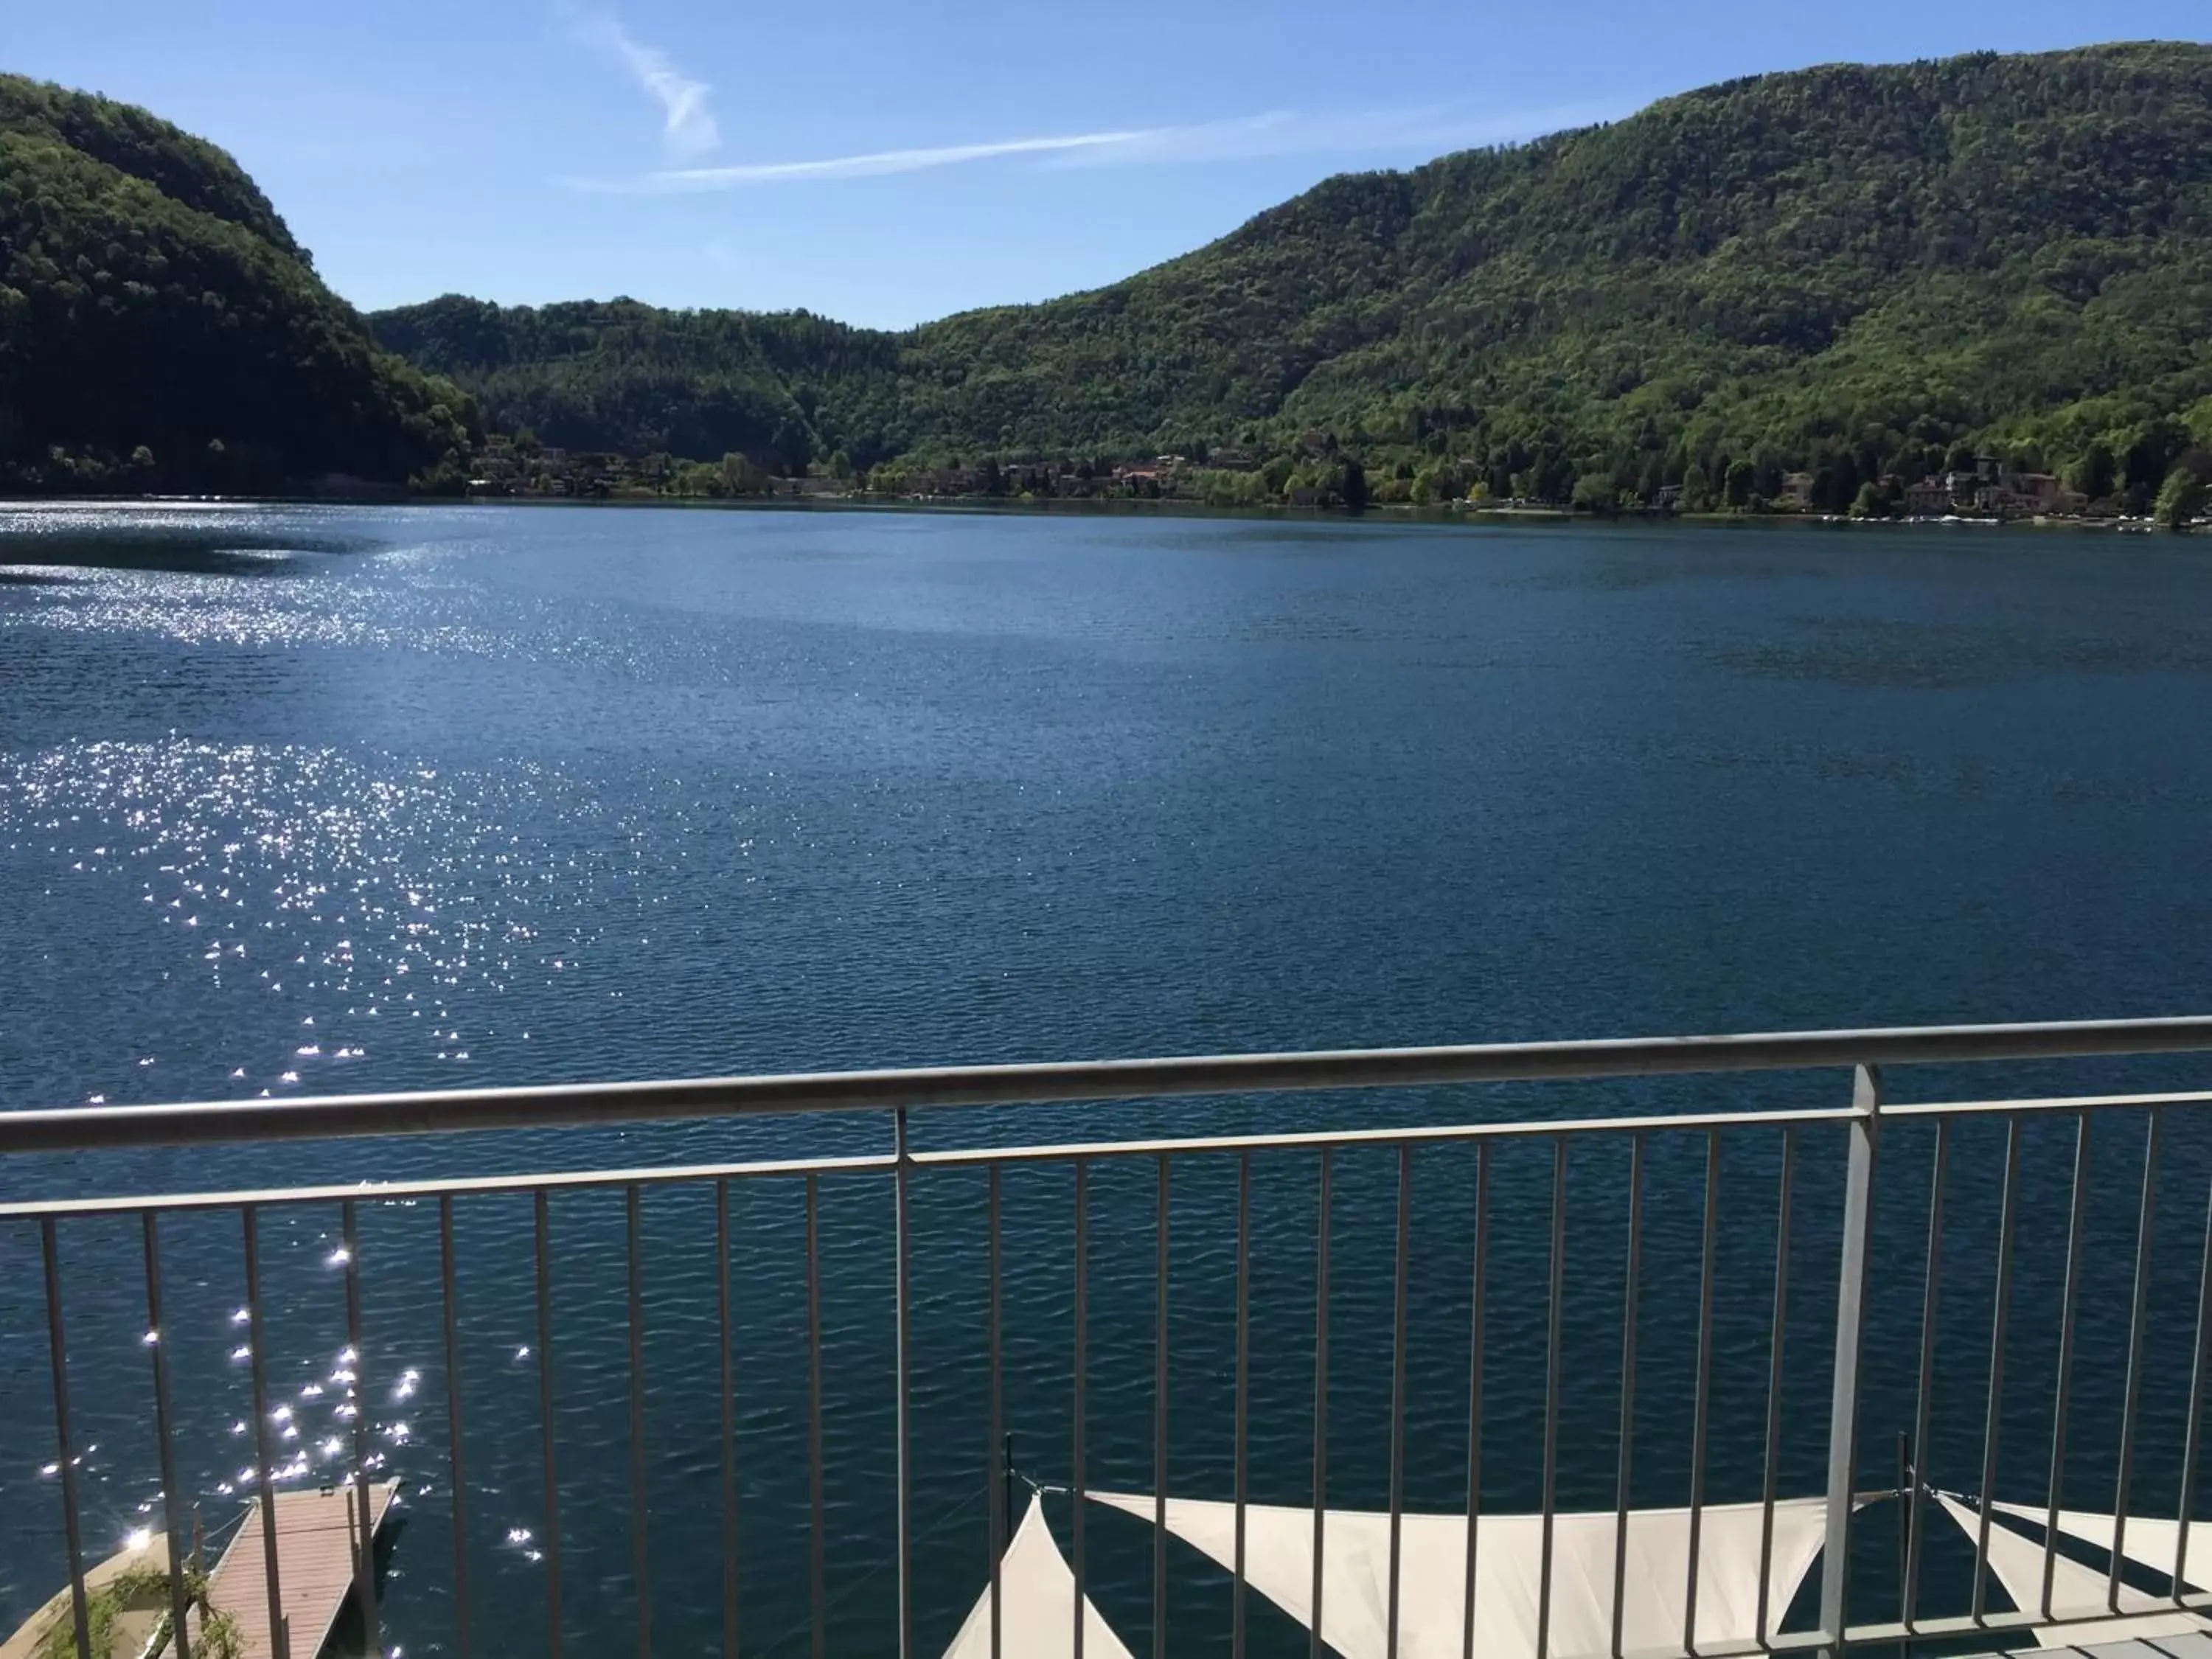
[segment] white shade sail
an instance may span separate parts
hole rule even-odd
[[[1409,1512],[1401,1516],[1398,1655],[1401,1659],[1460,1659],[1464,1652],[1467,1516]],[[1320,1636],[1345,1659],[1387,1659],[1390,1521],[1384,1512],[1326,1510]],[[1613,1510],[1555,1515],[1547,1651],[1555,1659],[1583,1659],[1612,1652],[1617,1519]],[[1476,1531],[1475,1650],[1488,1659],[1534,1659],[1543,1539],[1539,1515],[1483,1515]],[[1632,1510],[1627,1518],[1621,1650],[1683,1649],[1687,1595],[1691,1510]],[[1763,1510],[1759,1504],[1709,1505],[1701,1510],[1695,1635],[1699,1647],[1748,1644],[1756,1632]],[[1313,1628],[1313,1510],[1255,1504],[1245,1506],[1247,1583],[1310,1630]],[[1822,1544],[1825,1500],[1808,1498],[1777,1503],[1768,1576],[1768,1629],[1777,1628]],[[1167,1529],[1233,1572],[1237,1507],[1231,1503],[1170,1498],[1165,1511]],[[1152,1497],[1091,1493],[1093,1499],[1151,1521]]]
[[[2172,1578],[2176,1577],[2181,1524],[2174,1519],[2129,1516],[2122,1541],[2124,1558]],[[2114,1515],[2062,1510],[2057,1516],[2058,1530],[2109,1552],[2112,1549],[2117,1527]],[[2212,1581],[2212,1525],[2192,1523],[2187,1564],[2189,1588],[2202,1589]],[[2048,1520],[2048,1511],[2041,1508],[2000,1503],[1990,1506],[1997,1511],[2042,1525]]]
[[[1000,1591],[1005,1599],[1000,1620],[1000,1652],[1005,1659],[1073,1659],[1076,1595],[1073,1576],[1057,1547],[1046,1521],[1041,1497],[1036,1495],[1000,1562]],[[946,1651],[946,1659],[991,1659],[993,1593],[987,1588]],[[1082,1603],[1085,1659],[1131,1659],[1130,1653],[1086,1597]]]
[[[2212,1620],[2169,1607],[2138,1617],[2112,1618],[2035,1628],[2033,1634],[2043,1647],[2074,1646],[2172,1635],[2212,1628]],[[2040,1612],[2046,1554],[2044,1547],[2002,1524],[1992,1524],[1989,1530],[1987,1565],[2008,1596],[2023,1611]],[[2051,1609],[2054,1618],[2102,1613],[2107,1607],[2106,1576],[2060,1553],[2051,1555]],[[1979,1516],[1955,1499],[1939,1492],[1939,1502],[1971,1539],[1978,1535]],[[2122,1584],[2118,1605],[2124,1609],[2156,1609],[2162,1605],[2157,1599]],[[2042,1516],[2016,1506],[1998,1504],[1996,1510],[2041,1521]],[[2130,1520],[2130,1537],[2136,1523]]]

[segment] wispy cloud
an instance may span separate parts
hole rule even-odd
[[[1226,161],[1307,154],[1401,152],[1429,155],[1478,144],[1516,141],[1616,113],[1584,106],[1547,109],[1482,113],[1438,108],[1328,112],[1285,111],[1206,123],[1022,137],[962,144],[882,150],[821,159],[672,167],[629,178],[563,179],[573,189],[666,195],[787,182],[838,180],[905,173],[1008,157],[1030,156],[1046,167],[1112,167]]]
[[[1314,154],[1364,155],[1393,152],[1427,156],[1483,144],[1522,140],[1603,118],[1608,112],[1582,106],[1486,112],[1434,106],[1401,109],[1325,112],[1278,110],[1249,117],[1158,129],[1130,135],[1127,143],[1111,151],[1056,157],[1054,166],[1133,165],[1226,161]]]
[[[726,189],[740,185],[804,179],[840,179],[908,173],[1004,156],[1125,146],[1152,136],[1142,130],[1030,137],[960,145],[891,150],[817,160],[669,169],[634,179],[610,181],[605,187],[659,192]]]
[[[610,14],[590,14],[580,19],[576,27],[583,39],[624,69],[639,87],[660,104],[664,117],[664,139],[671,155],[682,158],[697,157],[714,149],[720,143],[719,128],[710,106],[712,86],[684,75],[662,50],[638,41]]]

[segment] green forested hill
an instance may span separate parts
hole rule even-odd
[[[303,484],[333,472],[394,483],[456,471],[473,410],[464,394],[374,345],[358,314],[325,287],[264,197],[224,153],[131,106],[0,75],[0,488],[51,491],[112,488],[244,491]]]
[[[2212,46],[2154,43],[1878,67],[1838,66],[1739,81],[1664,100],[1624,121],[1413,169],[1334,178],[1206,247],[1105,289],[1043,304],[968,313],[896,336],[844,329],[803,313],[665,313],[631,303],[505,309],[453,297],[372,319],[384,341],[477,392],[493,428],[532,425],[547,442],[708,456],[740,447],[761,459],[1111,456],[1227,445],[1287,454],[1316,433],[1376,464],[1484,478],[1498,492],[1561,496],[1593,481],[1643,493],[1681,482],[1693,501],[1808,468],[1838,505],[1877,473],[1919,474],[1960,447],[1985,447],[2099,484],[2151,488],[2191,439],[2212,442]]]
[[[451,296],[370,318],[380,341],[410,362],[469,386],[490,404],[495,430],[532,426],[546,441],[571,447],[714,459],[738,451],[769,465],[805,465],[836,424],[823,410],[833,385],[847,389],[893,377],[900,358],[897,337],[797,313],[767,315],[730,311],[667,312],[626,300],[513,308]]]

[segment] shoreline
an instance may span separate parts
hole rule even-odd
[[[2171,531],[2149,519],[2082,519],[2042,515],[2007,519],[1961,516],[1856,519],[1844,514],[1640,512],[1601,514],[1561,507],[1413,506],[1390,502],[1356,509],[1285,504],[1234,507],[1173,498],[1012,499],[987,496],[892,496],[856,492],[836,495],[775,495],[724,497],[634,495],[588,497],[538,495],[453,497],[260,494],[249,495],[70,495],[0,497],[0,514],[52,508],[125,510],[138,508],[339,507],[589,509],[877,513],[915,511],[957,514],[1105,516],[1138,514],[1264,521],[1389,523],[1436,526],[1680,526],[1725,530],[1770,528],[1958,530],[2094,533],[2137,536],[2212,535],[2212,520]]]

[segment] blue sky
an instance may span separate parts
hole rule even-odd
[[[140,102],[230,149],[260,181],[337,290],[368,308],[459,290],[513,303],[627,294],[665,305],[807,308],[856,322],[898,326],[959,309],[1091,288],[1200,244],[1334,171],[1411,164],[1447,150],[1626,114],[1655,98],[1722,78],[1839,59],[1894,60],[1978,49],[2043,50],[2100,39],[2204,38],[2205,0],[1862,0],[1850,7],[1782,7],[1746,0],[1566,0],[1500,5],[1492,0],[1139,0],[1080,8],[992,0],[931,8],[864,0],[801,6],[682,0],[0,0],[0,66]]]

